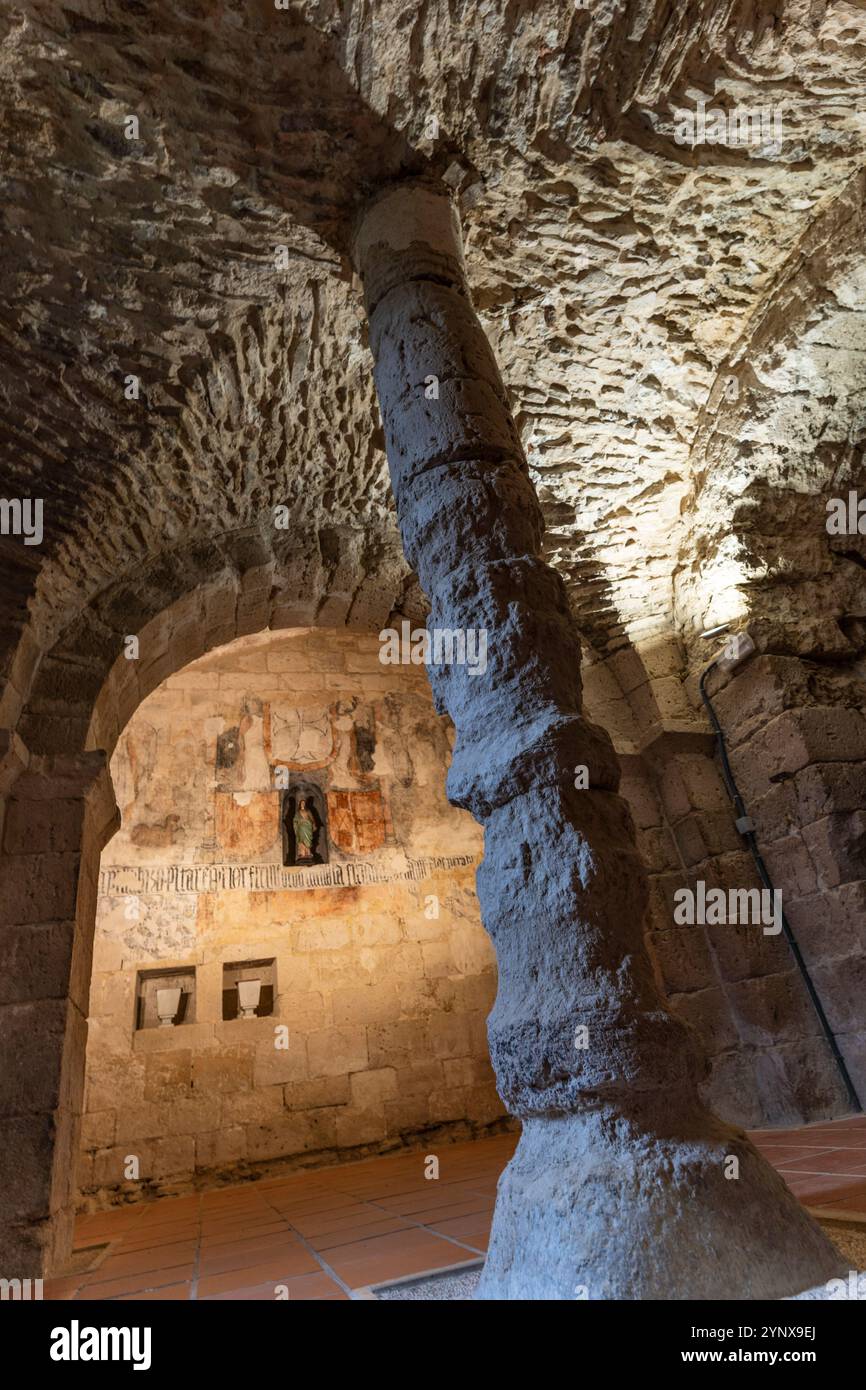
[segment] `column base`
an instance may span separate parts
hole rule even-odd
[[[526,1119],[516,1153],[500,1179],[488,1256],[475,1297],[482,1300],[750,1300],[786,1298],[845,1274],[843,1259],[770,1166],[758,1154],[745,1135],[700,1112],[678,1128],[644,1125],[607,1109],[575,1115]],[[731,1155],[739,1159],[739,1177],[726,1178]]]

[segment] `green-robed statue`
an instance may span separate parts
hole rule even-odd
[[[316,825],[309,799],[305,798],[300,801],[298,808],[293,818],[293,826],[296,844],[296,862],[311,861],[314,856],[313,848],[316,831]]]

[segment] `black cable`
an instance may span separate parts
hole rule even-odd
[[[716,657],[700,676],[699,691],[715,732],[725,786],[737,814],[737,829],[748,844],[759,875],[766,889],[775,892],[770,876],[758,847],[755,831],[748,826],[752,825],[730,767],[723,730],[705,687],[706,678],[718,663]],[[783,908],[782,913],[782,930],[808,992],[851,1104],[860,1113],[863,1108],[809,972]],[[747,822],[746,826],[741,827],[741,822]]]

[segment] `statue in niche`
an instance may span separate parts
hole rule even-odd
[[[328,862],[328,843],[325,800],[320,789],[309,783],[295,783],[282,793],[281,817],[284,866],[307,867]]]
[[[317,832],[315,819],[312,813],[312,803],[310,798],[301,798],[293,819],[293,826],[295,834],[296,852],[296,857],[298,864],[305,861],[312,862],[314,857],[314,842]]]

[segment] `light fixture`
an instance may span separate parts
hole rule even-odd
[[[728,637],[723,647],[719,650],[707,670],[717,667],[723,671],[730,671],[742,662],[756,650],[755,642],[747,630],[743,630]],[[699,636],[705,640],[729,631],[731,624],[725,623],[702,631]]]
[[[742,662],[756,650],[755,643],[748,631],[743,631],[732,635],[728,638],[720,654],[716,659],[716,663],[721,670],[730,671]]]

